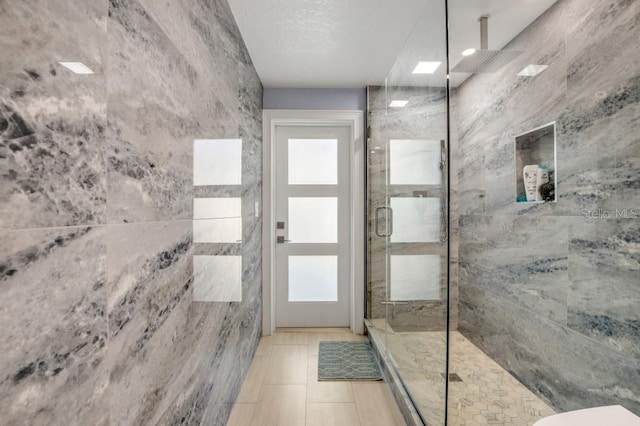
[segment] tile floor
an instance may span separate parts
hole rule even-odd
[[[530,426],[542,417],[554,414],[554,410],[529,390],[460,333],[455,331],[451,333],[450,352],[450,373],[455,373],[463,380],[459,381],[450,381],[449,406],[449,424],[453,426],[503,425],[514,426]],[[407,389],[418,409],[429,424],[443,424],[444,412],[444,380],[445,334],[437,331],[423,332],[396,332],[382,320],[373,320],[376,329],[382,332],[382,337],[396,364]]]
[[[260,425],[299,426],[406,426],[404,421],[387,384],[383,382],[318,382],[317,377],[318,343],[325,340],[342,341],[366,341],[367,337],[352,334],[348,329],[279,329],[274,335],[262,338],[240,393],[235,403],[227,426],[256,426]]]

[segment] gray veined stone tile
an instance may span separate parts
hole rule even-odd
[[[80,5],[68,0],[51,3],[27,0],[3,8],[0,24],[0,44],[3,56],[0,66],[0,215],[0,226],[14,229],[99,224],[105,222],[106,196],[105,170],[102,153],[105,137],[106,109],[104,65],[106,54],[106,5],[99,2],[85,2]],[[57,63],[66,60],[81,60],[97,72],[92,75],[76,75]],[[25,31],[24,15],[29,17],[29,30]],[[30,12],[37,7],[38,13]],[[84,43],[75,43],[80,38]]]
[[[595,343],[591,339],[545,319],[530,311],[522,309],[495,295],[489,295],[479,289],[461,289],[460,302],[463,307],[460,312],[460,332],[464,335],[535,393],[551,403],[559,411],[567,411],[586,407],[613,404],[620,404],[635,412],[640,411],[640,402],[635,395],[639,394],[640,374],[636,359],[612,351],[609,347]]]
[[[238,64],[242,55],[240,47],[241,39],[233,21],[229,22],[228,17],[205,2],[190,0],[178,3],[170,3],[161,8],[156,5],[154,1],[146,0],[139,0],[144,9],[149,13],[165,35],[190,65],[197,72],[199,84],[206,81],[207,89],[216,94],[216,98],[224,105],[230,106],[238,104]],[[184,100],[189,103],[204,102],[207,97],[196,92],[187,94]],[[219,8],[229,9],[226,2],[219,2],[215,5]],[[193,112],[199,114],[207,113],[194,108]]]
[[[612,0],[602,7],[596,7],[585,10],[580,1],[571,1],[570,26],[567,30],[567,50],[568,62],[567,81],[568,97],[571,102],[589,99],[601,99],[611,94],[616,87],[624,83],[631,73],[640,69],[640,14],[637,3],[632,0]]]
[[[640,241],[640,226],[637,219],[593,219],[575,218],[571,225],[570,252],[570,275],[571,281],[568,298],[569,318],[569,327],[583,334],[599,341],[626,355],[640,359],[640,315],[637,306],[640,301],[640,289],[637,284],[637,277],[640,272],[640,257],[637,252]]]
[[[616,402],[640,413],[638,365],[638,293],[637,218],[632,215],[638,204],[639,120],[637,33],[639,4],[626,0],[599,2],[567,0],[558,2],[508,45],[525,49],[524,55],[514,62],[546,60],[553,66],[531,80],[515,82],[507,66],[498,75],[474,76],[459,88],[460,156],[460,211],[459,284],[460,298],[459,329],[535,391],[563,410]],[[509,163],[499,167],[503,145],[495,142],[501,133],[505,139],[548,121],[557,122],[558,202],[531,206],[510,206],[499,188],[508,186]],[[482,208],[464,192],[473,189],[486,195]],[[483,160],[488,170],[474,170],[475,161]],[[482,176],[482,184],[472,178]]]
[[[111,382],[109,391],[114,421],[118,423],[143,423],[155,421],[162,411],[162,407],[175,398],[182,384],[176,377],[182,368],[188,368],[187,359],[198,333],[189,319],[192,296],[192,264],[191,221],[144,224],[113,225],[107,240],[109,302],[108,306],[109,336],[108,361],[110,368]]]
[[[405,108],[399,109],[387,108],[387,97],[383,88],[369,87],[369,124],[372,131],[371,138],[383,140],[394,139],[423,139],[438,140],[446,138],[446,115],[445,92],[439,88],[419,88],[403,87],[393,88],[393,96],[409,100],[409,104]]]
[[[260,122],[251,123],[247,117],[246,123],[240,126],[239,136],[242,141],[242,195],[248,198],[252,197],[261,202],[260,197],[255,195],[260,192],[262,176],[262,131]],[[253,212],[253,207],[249,212]]]
[[[635,101],[631,103],[627,103],[622,111],[614,117],[619,127],[615,130],[621,133],[613,134],[614,140],[614,147],[616,156],[615,163],[616,168],[615,173],[616,181],[614,187],[615,209],[625,211],[626,217],[640,217],[640,71],[638,74],[613,90],[615,97],[621,100],[628,97]]]
[[[73,425],[102,423],[108,419],[108,403],[106,392],[110,380],[105,360],[107,340],[105,246],[103,242],[105,229],[77,227],[27,231],[5,231],[0,238],[0,321],[3,325],[0,334],[0,348],[2,355],[0,366],[0,409],[4,423],[42,425],[56,423]]]
[[[584,211],[613,210],[619,207],[633,207],[632,202],[636,200],[637,184],[635,178],[637,173],[638,141],[637,135],[640,94],[640,87],[637,76],[615,89],[611,95],[601,99],[581,101],[568,105],[567,111],[559,121],[558,166],[558,176],[559,198],[563,210],[574,216],[584,215]]]
[[[226,304],[194,303],[192,307],[192,317],[198,318],[199,334],[197,342],[192,346],[193,354],[189,360],[190,369],[184,371],[180,381],[183,385],[175,399],[166,404],[166,408],[159,419],[159,424],[173,424],[183,422],[201,422],[216,424],[224,424],[224,420],[229,415],[228,406],[235,399],[249,366],[260,336],[260,329],[257,325],[261,319],[255,301],[251,300],[239,306],[233,306]],[[224,321],[225,318],[233,318],[233,321]],[[243,317],[239,325],[235,322]]]
[[[262,117],[263,95],[263,89],[254,67],[251,59],[245,49],[241,49],[239,72],[239,101],[242,118],[240,124],[240,128],[251,129],[257,133],[253,134],[260,140],[262,139]],[[240,43],[243,43],[241,39]]]
[[[568,300],[568,327],[584,335],[599,341],[624,355],[640,359],[640,346],[638,342],[640,333],[640,318],[637,307],[640,300],[637,290],[629,287],[628,283],[606,279],[586,279],[572,282],[569,287]],[[632,278],[631,274],[627,274],[626,279]]]
[[[0,316],[6,328],[0,335],[2,352],[0,398],[3,421],[12,424],[154,424],[184,418],[196,423],[206,416],[223,425],[229,412],[222,407],[235,397],[260,335],[260,217],[253,217],[253,203],[261,198],[261,114],[262,89],[226,1],[191,1],[167,4],[121,0],[90,2],[25,0],[4,9],[0,21],[0,44],[5,55],[0,66],[0,121],[1,145],[0,226],[8,228],[75,226],[31,231],[7,231],[0,236]],[[243,302],[238,305],[193,303],[191,262],[192,144],[195,138],[240,138],[245,139],[245,184],[233,194],[243,197],[243,231],[247,237],[238,250],[243,256]],[[57,65],[57,60],[82,60],[97,73],[79,77]],[[109,222],[175,220],[171,222],[81,227]],[[229,194],[228,188],[209,188],[211,194]],[[192,377],[198,378],[195,387],[188,387]]]
[[[109,168],[108,177],[108,219],[116,223],[149,220],[191,219],[192,157],[194,139],[204,137],[200,120],[207,102],[199,93],[200,76],[138,2],[111,2],[109,44],[119,48],[110,50],[109,73],[109,131],[107,148],[105,153]],[[196,98],[200,100],[196,105],[188,101]],[[169,69],[167,63],[174,64]]]
[[[460,244],[472,242],[481,242],[485,240],[489,223],[492,221],[492,217],[488,216],[470,215],[460,215],[459,224],[459,238]]]
[[[563,217],[499,216],[463,216],[462,239],[460,245],[460,264],[462,285],[478,286],[538,312],[543,313],[559,321],[566,321],[566,294],[568,282],[568,221]]]
[[[559,38],[546,43],[544,52],[537,49],[526,50],[524,54],[494,74],[481,74],[473,76],[458,89],[459,120],[458,129],[461,146],[468,142],[478,142],[510,130],[519,133],[554,120],[562,108],[566,93],[566,65],[564,41]],[[530,63],[544,63],[550,66],[545,72],[547,78],[539,79],[528,79],[515,75],[523,68]],[[504,127],[507,122],[510,128]]]
[[[518,305],[561,323],[566,323],[566,305],[567,289],[569,284],[567,276],[567,245],[556,247],[555,250],[523,248],[494,248],[481,243],[462,243],[461,247],[460,262],[460,288],[481,288],[493,295],[497,295]]]
[[[544,216],[523,215],[510,217],[493,216],[488,224],[487,238],[499,247],[531,249],[533,253],[553,253],[562,252],[566,254],[569,228],[569,222],[567,218],[560,216]]]
[[[578,280],[592,277],[594,273],[603,272],[609,275],[612,271],[627,272],[635,272],[640,270],[640,256],[637,249],[640,241],[640,225],[637,219],[629,218],[582,218],[571,219],[569,239],[569,245],[572,258],[571,279]]]
[[[484,141],[485,151],[484,163],[485,191],[485,210],[486,214],[494,215],[499,214],[512,214],[516,206],[515,200],[516,196],[515,177],[515,140],[507,135],[502,134],[494,138]]]
[[[105,170],[101,150],[104,145],[106,109],[104,65],[107,45],[106,23],[106,5],[102,2],[85,2],[79,5],[70,0],[51,3],[27,0],[4,8],[0,18],[2,59],[0,67],[0,155],[3,159],[0,163],[0,226],[8,228],[29,228],[74,225],[92,225],[105,222]],[[92,75],[77,75],[59,65],[58,61],[81,60],[97,73]],[[24,16],[29,16],[29,31],[24,30]],[[84,43],[76,43],[81,38]]]
[[[149,220],[185,219],[191,218],[192,171],[193,139],[237,138],[242,120],[240,112],[238,59],[237,52],[240,47],[239,34],[229,43],[226,29],[213,23],[204,24],[201,17],[194,15],[203,4],[191,12],[182,4],[176,14],[176,22],[172,21],[173,6],[166,11],[158,11],[150,5],[145,7],[136,2],[116,2],[112,9],[112,25],[109,32],[110,44],[120,46],[112,55],[110,63],[110,101],[114,106],[110,109],[109,124],[109,217],[114,222]],[[197,29],[198,21],[208,28],[212,41],[200,34],[205,28]],[[178,29],[181,20],[190,23],[193,28]],[[189,39],[195,44],[189,49],[180,47]],[[142,95],[145,100],[143,105],[137,99]],[[236,51],[235,58],[226,51]],[[134,210],[131,204],[140,206]],[[216,60],[222,56],[227,60]],[[169,69],[167,63],[173,64]]]
[[[486,182],[485,179],[485,153],[481,143],[469,143],[460,140],[460,149],[461,157],[459,162],[458,175],[459,214],[483,214],[485,210]]]
[[[104,222],[106,206],[106,190],[105,171],[101,149],[105,139],[104,106],[90,118],[73,117],[68,114],[64,118],[49,115],[47,120],[37,120],[30,117],[26,105],[4,104],[0,108],[0,122],[6,125],[0,144],[0,156],[4,157],[0,164],[0,174],[2,181],[0,193],[0,226],[7,228],[29,228],[74,225],[89,225]]]
[[[119,51],[114,59],[115,72],[125,80],[113,88],[113,101],[124,106],[113,113],[114,145],[111,154],[127,149],[126,159],[132,158],[133,169],[141,167],[145,175],[140,179],[123,174],[110,173],[110,188],[130,187],[129,192],[115,196],[109,211],[113,220],[179,220],[175,223],[158,223],[118,228],[110,246],[113,253],[124,253],[114,258],[110,317],[124,328],[113,337],[114,351],[108,353],[113,364],[111,400],[118,422],[162,424],[211,422],[224,425],[229,413],[224,407],[236,395],[258,341],[260,332],[260,216],[254,217],[254,203],[261,200],[261,113],[262,89],[226,2],[186,2],[159,7],[155,2],[113,2],[113,44],[121,44],[130,57],[121,61]],[[210,254],[232,253],[243,256],[243,302],[232,303],[192,302],[191,253]],[[191,221],[191,216],[192,194],[205,197],[224,196],[242,197],[243,243],[191,246]],[[242,185],[192,188],[192,140],[204,138],[241,138],[243,142]],[[131,104],[128,87],[135,83],[147,93],[148,105]],[[146,68],[159,77],[146,80]],[[141,76],[132,82],[127,76],[132,73]],[[126,253],[144,253],[133,260]],[[132,201],[139,206],[128,211]],[[174,64],[166,70],[165,63]]]

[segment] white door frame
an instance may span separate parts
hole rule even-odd
[[[364,250],[365,246],[364,235],[364,218],[365,188],[364,183],[366,154],[364,150],[363,127],[363,111],[341,110],[263,110],[263,216],[262,227],[263,247],[262,267],[263,335],[271,335],[275,330],[275,247],[275,139],[275,126],[297,125],[308,126],[320,125],[345,126],[350,128],[350,221],[351,229],[350,242],[351,258],[349,275],[350,299],[350,329],[357,334],[364,334]]]

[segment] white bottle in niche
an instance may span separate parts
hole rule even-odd
[[[541,186],[549,182],[549,172],[547,166],[540,165],[537,170],[536,185],[536,201],[540,202],[544,201],[543,197],[540,191]]]
[[[538,164],[534,165],[528,165],[524,166],[523,171],[523,176],[525,191],[527,202],[536,201],[537,197],[538,190],[536,186],[537,184],[537,180]]]

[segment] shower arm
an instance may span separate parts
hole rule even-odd
[[[483,15],[479,18],[480,26],[480,34],[481,50],[488,50],[488,21],[489,15]]]

